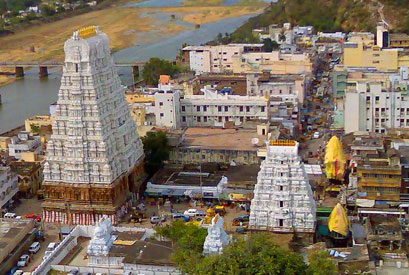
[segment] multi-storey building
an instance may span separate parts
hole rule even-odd
[[[356,83],[356,87],[351,87],[346,93],[344,104],[344,125],[345,133],[357,131],[364,131],[386,133],[388,128],[404,128],[409,127],[409,108],[408,81],[397,82],[397,81],[392,82],[390,87],[383,88],[381,82],[374,82],[370,83],[365,81]]]
[[[230,45],[210,46],[190,46],[183,49],[185,60],[189,65],[191,70],[195,71],[196,74],[207,73],[223,73],[227,72],[238,73],[255,73],[265,71],[275,74],[298,74],[302,73],[311,74],[313,68],[310,55],[306,53],[283,53],[279,51],[269,52],[260,52],[262,44],[228,44]]]
[[[13,198],[13,196],[17,194],[18,190],[18,182],[17,175],[11,171],[10,167],[0,165],[0,208],[3,208],[4,205]]]
[[[41,142],[41,138],[38,136],[31,136],[30,137],[29,132],[21,132],[16,136],[12,137],[11,142],[8,146],[9,154],[9,156],[15,157],[17,159],[21,159],[23,154],[27,152],[32,152],[33,154],[37,154],[41,153],[42,149]]]
[[[239,125],[248,120],[253,119],[260,119],[269,120],[269,99],[264,97],[256,96],[239,96],[223,94],[218,93],[215,89],[204,88],[204,95],[187,95],[180,99],[181,117],[181,123],[182,127],[192,127],[217,126],[221,127],[227,122],[231,122],[235,125]]]
[[[316,215],[315,203],[307,175],[303,164],[298,154],[298,143],[294,141],[278,141],[270,141],[267,145],[267,152],[266,159],[262,162],[258,176],[254,192],[254,197],[251,202],[249,228],[255,230],[267,230],[281,232],[299,232],[312,233],[315,231]]]
[[[155,110],[156,125],[163,127],[172,128],[181,128],[181,117],[180,119],[181,110],[180,105],[182,104],[181,99],[180,91],[173,91],[169,90],[165,91],[161,90],[154,94],[155,102],[154,110]]]
[[[46,161],[44,165],[44,189],[45,201],[42,205],[44,221],[74,224],[93,224],[103,215],[108,215],[115,223],[123,214],[133,192],[139,191],[143,169],[143,147],[137,133],[135,124],[131,117],[117,71],[110,53],[108,37],[96,27],[92,26],[75,31],[72,37],[66,41],[64,46],[65,60],[53,125],[51,138],[47,145]]]

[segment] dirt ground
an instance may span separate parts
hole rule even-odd
[[[167,17],[160,20],[163,12],[173,14],[179,19],[194,24],[200,24],[212,22],[226,18],[237,17],[258,12],[263,8],[259,5],[253,6],[240,5],[242,6],[217,6],[158,8],[134,8],[112,7],[102,10],[95,11],[55,22],[29,27],[12,35],[5,36],[0,38],[0,60],[6,61],[63,59],[63,44],[65,40],[71,36],[73,31],[80,28],[91,25],[98,25],[110,38],[111,47],[113,51],[137,45],[142,37],[144,43],[149,42],[148,35],[143,34],[154,30],[161,34],[169,34],[183,32],[187,27],[175,22],[169,21]]]

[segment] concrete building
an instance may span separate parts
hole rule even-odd
[[[27,220],[5,219],[0,219],[0,274],[7,274],[11,268],[15,266],[19,258],[22,254],[26,253],[30,246],[33,242],[35,235],[36,230],[33,230],[35,224],[34,220]]]
[[[18,184],[18,190],[22,197],[27,197],[36,196],[41,188],[42,184],[43,178],[41,171],[42,168],[39,162],[11,161],[9,165],[13,173],[17,174]]]
[[[307,175],[298,153],[298,143],[294,141],[277,140],[271,141],[267,144],[267,154],[266,159],[262,162],[258,176],[253,198],[251,202],[249,228],[255,230],[264,230],[280,232],[290,232],[311,233],[315,233],[316,213],[315,203]]]
[[[208,234],[206,237],[203,247],[203,254],[206,255],[218,254],[222,254],[223,248],[225,246],[229,244],[230,240],[229,236],[228,236],[223,227],[224,225],[224,220],[221,216],[217,215],[216,216],[212,218],[212,220],[211,224],[208,228]]]
[[[31,152],[35,154],[40,154],[42,151],[41,140],[39,136],[31,136],[30,137],[29,132],[19,132],[18,135],[11,138],[11,142],[8,146],[9,154],[9,156],[14,157],[17,159],[21,159],[24,152]]]
[[[3,208],[17,193],[19,189],[18,188],[18,182],[17,175],[11,171],[10,167],[0,165],[0,208]]]
[[[161,90],[156,92],[154,96],[155,100],[154,113],[155,111],[156,126],[176,129],[181,127],[182,123],[181,122],[181,105],[183,104],[181,101],[181,96],[180,91],[170,91],[172,90],[165,91]],[[182,109],[183,112],[183,106]]]
[[[216,163],[229,163],[233,162],[238,165],[255,164],[260,164],[260,159],[258,156],[258,150],[263,146],[268,134],[269,126],[265,125],[264,133],[261,125],[259,131],[248,129],[228,129],[196,128],[189,128],[184,131],[177,146],[173,147],[170,152],[169,159],[169,163],[180,164],[193,164],[213,162]],[[257,141],[256,145],[254,141]]]
[[[143,165],[143,145],[137,133],[135,123],[131,117],[122,86],[110,53],[109,38],[94,25],[74,32],[72,37],[66,41],[64,46],[65,60],[52,131],[52,136],[47,145],[46,160],[44,164],[44,188],[43,219],[48,222],[54,222],[74,224],[93,224],[103,215],[109,215],[114,224],[122,216],[131,197],[131,192],[138,192],[144,176]]]
[[[155,121],[156,121],[155,117],[154,108],[155,98],[152,96],[143,96],[136,94],[130,93],[126,93],[125,97],[129,105],[131,116],[135,122],[137,126],[151,125],[155,125]]]
[[[344,123],[345,133],[360,131],[364,131],[384,133],[390,128],[402,128],[409,127],[409,103],[408,86],[409,82],[405,80],[390,82],[391,86],[384,87],[381,82],[370,82],[364,81],[356,83],[356,87],[351,87],[346,92],[344,104]]]
[[[258,96],[238,96],[218,93],[217,90],[207,87],[202,90],[204,95],[186,95],[180,99],[180,106],[181,110],[180,114],[181,124],[182,127],[222,127],[227,123],[231,123],[234,125],[241,125],[245,121],[252,119],[258,119],[269,120],[269,100],[264,97]]]
[[[25,131],[29,132],[31,136],[39,133],[42,126],[43,127],[51,126],[52,122],[51,117],[46,115],[37,115],[39,116],[34,116],[29,118],[25,120]]]
[[[302,73],[311,74],[313,68],[310,55],[306,53],[283,53],[279,51],[269,52],[261,52],[261,48],[263,44],[228,44],[230,45],[210,46],[189,46],[184,48],[183,51],[186,61],[189,65],[191,70],[196,72],[196,74],[209,73],[250,73],[267,71],[273,74],[298,74]]]

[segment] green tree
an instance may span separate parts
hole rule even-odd
[[[40,129],[39,125],[34,124],[30,124],[31,132],[34,134],[38,134],[40,130]]]
[[[195,265],[194,270],[182,270],[190,274],[199,274],[204,275],[209,274],[229,274],[233,275],[264,274],[305,274],[306,265],[303,261],[301,256],[288,250],[275,245],[273,241],[268,234],[262,233],[256,233],[249,236],[247,240],[243,239],[237,241],[225,248],[222,254],[213,256],[205,257]]]
[[[51,16],[55,14],[55,9],[52,7],[46,4],[42,5],[41,5],[40,9],[45,16]]]
[[[263,40],[263,51],[268,52],[273,52],[271,51],[279,49],[279,44],[275,41],[273,41],[269,38]]]
[[[337,272],[337,268],[334,263],[330,258],[327,252],[316,252],[311,255],[309,259],[309,265],[307,269],[307,274],[310,275],[335,275],[339,272]]]
[[[180,68],[177,66],[166,60],[164,60],[157,58],[151,58],[144,66],[143,70],[142,75],[143,80],[149,85],[157,85],[158,83],[159,76],[164,74],[166,75],[175,76],[179,71],[180,73]]]
[[[0,15],[4,14],[6,13],[8,9],[7,6],[7,2],[4,0],[0,0]]]
[[[148,132],[146,136],[141,138],[144,144],[145,160],[145,169],[148,174],[152,175],[162,167],[165,160],[168,160],[170,148],[168,144],[168,140],[165,132],[159,131],[161,132]]]

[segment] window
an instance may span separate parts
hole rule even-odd
[[[160,113],[160,117],[163,117],[165,115],[162,113]]]
[[[182,106],[182,112],[185,112],[185,106]]]
[[[79,70],[78,64],[75,64],[75,70],[77,74]]]
[[[375,96],[375,101],[379,101],[379,96]]]
[[[281,208],[284,207],[284,202],[282,201],[280,201],[279,204]]]
[[[186,122],[186,117],[184,116],[182,116],[182,122]]]
[[[240,112],[243,112],[244,109],[243,106],[240,106],[239,108]]]
[[[163,102],[159,102],[159,106],[163,106]]]
[[[243,117],[240,117],[240,122],[243,122]]]
[[[224,108],[225,112],[228,112],[228,106],[225,106]]]
[[[279,186],[279,190],[282,191],[283,191],[283,186]]]
[[[282,227],[283,227],[284,220],[283,219],[279,219],[279,226]]]
[[[197,106],[196,108],[197,112],[200,112],[200,106]]]
[[[218,118],[218,122],[222,122],[222,117],[220,115]]]
[[[218,106],[218,112],[221,112],[222,111],[222,107],[220,106]]]
[[[263,105],[261,108],[261,112],[265,113],[263,112],[265,112],[265,107]]]
[[[199,115],[197,118],[197,122],[201,122],[201,117]]]
[[[250,112],[250,107],[248,106],[246,106],[246,112]]]
[[[207,116],[203,117],[203,121],[206,122],[207,122],[207,117],[205,117]]]
[[[207,106],[203,106],[203,111],[206,112],[207,110]]]

